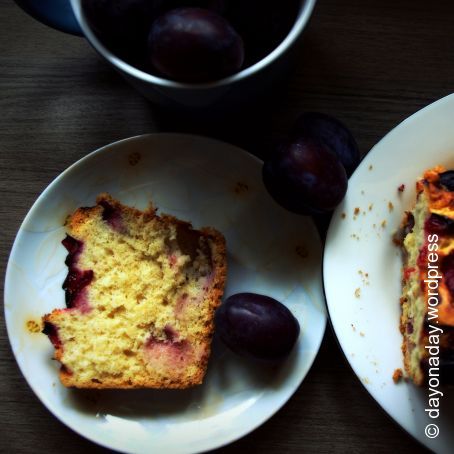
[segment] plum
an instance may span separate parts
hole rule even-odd
[[[346,172],[337,156],[319,141],[307,138],[301,138],[294,141],[281,145],[263,165],[263,181],[268,191],[276,202],[288,210],[300,214],[321,214],[330,212],[341,202],[345,195],[348,183]]]
[[[262,361],[277,361],[285,359],[291,352],[298,338],[300,330],[299,323],[287,307],[270,297],[253,293],[239,293],[229,297],[218,309],[215,316],[217,332],[224,343],[237,354]]]
[[[163,14],[153,22],[148,39],[148,46],[149,60],[153,67],[162,75],[178,81],[191,82],[206,82],[222,78],[232,74],[241,68],[244,60],[244,49],[242,39],[225,19],[213,11],[200,8],[177,8]]]
[[[343,123],[331,116],[316,112],[309,112],[303,114],[297,119],[291,133],[292,140],[297,140],[301,138],[309,138],[315,141],[319,141],[323,145],[330,151],[337,155],[345,168],[348,176],[352,174],[360,162],[360,155],[358,146],[352,134]]]

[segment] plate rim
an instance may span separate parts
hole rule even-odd
[[[335,220],[335,216],[339,214],[341,207],[338,207],[333,213],[327,232],[324,247],[322,262],[322,274],[323,288],[329,324],[336,340],[338,346],[349,367],[368,395],[373,401],[388,418],[403,431],[407,434],[421,446],[427,449],[431,449],[431,446],[420,439],[408,429],[401,424],[396,418],[387,411],[372,393],[363,381],[358,375],[340,341],[338,333],[334,325],[327,294],[325,281],[327,280],[325,267],[327,246],[329,236],[332,235],[332,231]],[[427,112],[437,108],[445,104],[453,103],[454,109],[454,93],[451,93],[423,107],[402,120],[393,127],[376,143],[372,147],[364,156],[358,166],[353,173],[350,178],[369,164],[372,154],[377,147],[391,138],[396,134],[396,130],[407,124],[424,116]]]
[[[96,438],[90,434],[85,434],[74,425],[69,423],[54,411],[51,402],[44,398],[36,387],[25,373],[21,363],[17,360],[12,341],[13,336],[7,314],[7,304],[8,296],[11,292],[9,283],[11,279],[12,268],[11,259],[15,254],[26,224],[33,215],[38,205],[57,184],[76,168],[82,165],[87,161],[107,151],[113,146],[120,146],[132,142],[146,141],[153,138],[172,139],[177,138],[195,141],[210,141],[214,146],[219,145],[230,148],[254,161],[261,166],[264,161],[248,151],[233,144],[211,137],[194,134],[163,132],[156,132],[136,135],[117,140],[104,145],[84,155],[60,172],[40,193],[29,208],[17,231],[8,257],[4,281],[4,307],[3,311],[8,339],[11,352],[22,376],[39,401],[58,421],[78,435],[104,448],[118,450],[116,447]],[[252,432],[269,420],[280,410],[284,407],[297,391],[311,370],[320,350],[326,331],[328,318],[327,303],[323,280],[323,268],[324,244],[313,219],[306,217],[313,226],[320,244],[320,256],[319,283],[321,287],[320,300],[324,309],[322,325],[313,357],[307,361],[307,372],[297,380],[295,385],[284,399],[264,417],[258,419],[258,421],[232,437],[227,436],[219,443],[213,442],[209,448],[196,451],[199,452],[206,452],[226,446],[239,440]],[[122,451],[128,453],[133,451]],[[188,453],[194,451],[183,451]]]

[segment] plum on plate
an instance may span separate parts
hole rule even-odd
[[[223,342],[237,354],[255,359],[267,361],[277,361],[286,358],[292,350],[298,338],[300,330],[298,322],[288,308],[276,300],[267,296],[251,293],[239,293],[229,297],[216,311],[216,330]]]
[[[148,47],[149,59],[153,67],[164,76],[178,81],[191,82],[204,82],[216,80],[232,74],[241,68],[244,60],[244,49],[242,39],[228,22],[224,18],[213,11],[200,8],[177,8],[163,14],[153,22],[148,39]]]
[[[263,181],[268,191],[277,203],[290,211],[300,214],[323,214],[331,211],[341,202],[345,195],[348,183],[346,172],[338,157],[319,141],[309,138],[301,138],[294,141],[281,145],[263,165]]]

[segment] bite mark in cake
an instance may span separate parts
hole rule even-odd
[[[214,327],[213,316],[222,296],[226,272],[225,241],[221,234],[212,228],[194,230],[190,224],[166,215],[158,216],[153,208],[143,211],[123,205],[108,195],[102,194],[98,197],[96,206],[79,208],[68,219],[66,224],[67,236],[62,242],[68,251],[67,259],[68,275],[63,285],[68,309],[57,309],[44,317],[45,332],[55,347],[55,357],[62,365],[60,376],[63,385],[84,388],[183,388],[202,383],[210,353],[210,344]]]

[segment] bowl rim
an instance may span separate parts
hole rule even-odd
[[[93,47],[116,68],[127,75],[144,82],[167,88],[185,90],[189,89],[196,90],[214,89],[233,84],[245,79],[262,70],[276,60],[290,48],[298,38],[304,29],[311,16],[317,0],[301,0],[300,8],[295,22],[287,35],[276,48],[259,61],[227,77],[212,82],[198,83],[183,83],[150,74],[135,67],[127,63],[115,55],[104,46],[97,38],[88,25],[82,12],[81,4],[81,0],[70,0],[75,15],[84,35]]]

